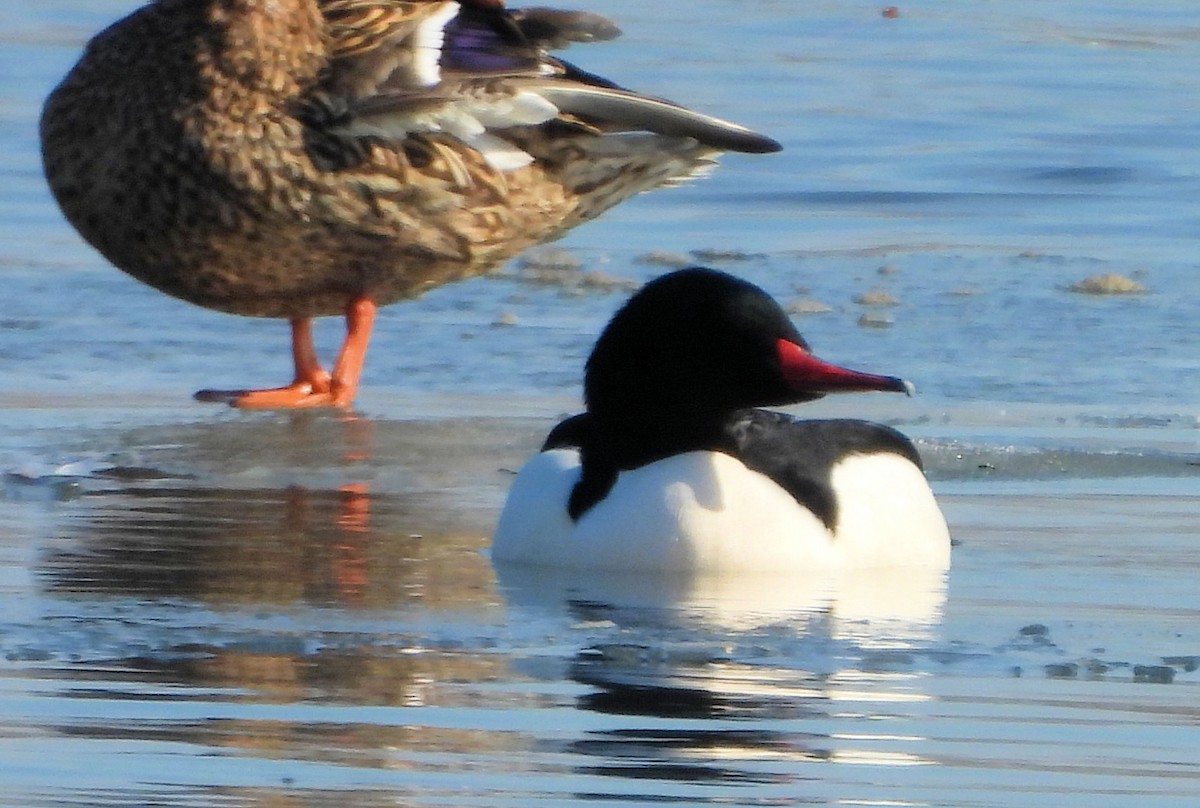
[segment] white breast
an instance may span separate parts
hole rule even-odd
[[[540,453],[519,472],[494,535],[493,554],[498,559],[565,568],[653,571],[727,572],[778,571],[904,565],[948,567],[949,533],[924,476],[912,463],[894,454],[854,456],[836,465],[831,479],[840,504],[838,524],[833,532],[773,481],[726,454],[698,451],[675,456],[621,474],[609,494],[574,523],[566,512],[566,503],[580,472],[578,452],[566,448]]]

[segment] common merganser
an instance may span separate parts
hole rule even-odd
[[[493,556],[499,560],[569,568],[641,571],[735,572],[893,566],[948,567],[951,537],[912,442],[894,428],[861,420],[805,420],[755,407],[788,405],[817,399],[827,393],[866,391],[912,392],[912,386],[901,378],[861,373],[816,359],[781,307],[763,289],[721,271],[690,267],[650,281],[619,310],[602,332],[587,362],[584,386],[586,411],[559,424],[515,479],[494,535]]]

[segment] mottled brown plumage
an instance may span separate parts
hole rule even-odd
[[[553,238],[638,192],[690,175],[724,149],[771,152],[777,144],[740,127],[623,90],[546,55],[546,47],[615,36],[616,28],[594,15],[534,9],[509,13],[492,0],[156,0],[100,33],[46,104],[42,120],[43,155],[49,184],[71,224],[115,266],[165,293],[219,311],[292,320],[298,387],[321,394],[301,401],[233,396],[233,402],[253,405],[348,404],[359,368],[336,369],[331,384],[312,354],[307,319],[392,303],[437,285],[487,271],[530,245]]]

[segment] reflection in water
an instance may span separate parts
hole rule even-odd
[[[596,689],[578,701],[581,709],[629,717],[628,725],[618,729],[598,731],[571,746],[574,751],[594,759],[579,770],[608,777],[696,783],[753,784],[792,786],[827,779],[833,772],[811,765],[852,763],[879,766],[912,766],[937,762],[919,751],[927,739],[911,735],[912,709],[932,699],[921,690],[921,676],[913,674],[857,676],[851,671],[824,674],[735,659],[649,664],[643,659],[631,665],[627,659],[655,653],[649,649],[590,648],[580,654],[571,671],[573,678]]]
[[[477,552],[486,540],[481,536],[442,535],[447,504],[434,492],[380,494],[372,490],[379,465],[389,462],[378,454],[422,439],[422,430],[390,426],[381,432],[371,420],[353,415],[296,413],[285,417],[145,429],[128,434],[122,462],[98,473],[112,484],[85,496],[87,509],[67,525],[65,548],[52,551],[42,565],[53,591],[199,600],[210,606],[292,605],[387,608],[420,599],[450,605],[460,598],[471,604],[490,586],[491,570]],[[428,587],[431,579],[453,584]]]
[[[570,678],[590,689],[576,701],[580,710],[627,719],[619,727],[589,732],[569,748],[590,760],[576,767],[577,773],[635,782],[652,781],[681,788],[703,784],[781,789],[790,805],[802,800],[796,786],[827,776],[810,765],[848,763],[901,766],[933,763],[919,752],[923,739],[888,727],[906,725],[914,707],[930,701],[915,659],[933,642],[945,602],[946,582],[943,571],[895,570],[855,571],[853,575],[682,577],[580,574],[500,565],[498,578],[511,608],[519,612],[567,610],[582,624],[598,627],[606,636],[576,653],[568,671]],[[709,802],[690,793],[675,795],[684,802]],[[862,727],[859,733],[847,732],[847,724]]]
[[[296,486],[277,491],[146,485],[106,491],[91,498],[87,515],[70,525],[73,542],[49,554],[41,567],[53,591],[161,598],[190,598],[212,606],[296,605],[387,608],[426,598],[448,605],[461,598],[471,604],[490,584],[490,569],[478,552],[482,539],[428,536],[404,526],[420,522],[421,501],[369,494],[361,484],[330,491],[312,491]],[[454,580],[454,586],[429,586],[429,582]]]
[[[491,567],[479,551],[483,538],[429,535],[408,528],[422,523],[423,498],[371,495],[364,484],[351,484],[332,491],[311,491],[294,485],[282,490],[243,490],[154,483],[125,485],[89,497],[87,513],[69,523],[66,538],[39,565],[49,592],[78,602],[83,595],[133,600],[147,604],[131,616],[123,606],[113,607],[106,642],[90,651],[96,665],[73,665],[63,671],[72,678],[108,677],[119,667],[135,682],[194,687],[197,699],[209,698],[212,688],[245,688],[253,701],[288,703],[315,698],[356,704],[409,706],[425,703],[429,690],[446,681],[487,679],[497,674],[498,660],[447,649],[412,625],[413,616],[428,609],[472,615],[486,624],[494,603]],[[180,629],[175,612],[196,613],[189,603],[215,610],[209,630]],[[220,629],[223,615],[258,615],[265,627]],[[340,616],[348,610],[363,617],[349,624]],[[106,698],[122,698],[120,688],[107,693]],[[269,725],[256,723],[254,732],[264,732]]]
[[[408,773],[438,770],[427,755],[504,755],[527,752],[529,741],[518,733],[424,724],[409,713],[431,707],[473,709],[486,701],[475,686],[504,676],[506,659],[476,652],[480,627],[493,632],[497,607],[492,569],[482,551],[485,535],[447,531],[446,497],[424,493],[380,493],[372,490],[379,459],[375,429],[362,418],[301,417],[236,422],[228,431],[202,427],[134,436],[129,455],[142,462],[122,463],[92,478],[37,562],[41,595],[53,608],[41,627],[26,628],[25,658],[41,660],[41,677],[71,683],[56,695],[64,706],[57,722],[38,722],[77,751],[160,747],[173,759],[181,748],[291,766],[325,764],[361,771]],[[319,805],[318,792],[280,788],[228,788],[224,796],[252,805]],[[164,793],[117,789],[96,803],[139,804],[165,799]],[[354,804],[395,804],[392,788],[358,791]],[[140,784],[153,779],[155,752],[146,751]],[[322,484],[246,485],[285,479],[291,475]],[[198,763],[192,773],[202,782],[224,782],[226,777],[205,778]],[[393,428],[384,439],[408,441]]]
[[[932,764],[936,761],[919,753],[923,739],[889,726],[907,726],[914,707],[931,699],[921,689],[922,675],[910,673],[865,675],[849,669],[826,674],[739,658],[686,659],[672,659],[670,650],[626,647],[592,647],[580,653],[570,672],[573,678],[595,689],[578,700],[581,709],[629,717],[629,726],[592,733],[571,748],[598,760],[580,769],[609,777],[672,781],[782,784],[821,779],[830,773],[809,768],[806,764],[866,763],[879,766]]]
[[[319,782],[356,804],[493,802],[500,792],[521,804],[582,799],[675,799],[685,804],[725,803],[748,786],[793,802],[798,784],[820,782],[822,764],[920,762],[920,740],[879,731],[925,698],[914,658],[936,633],[945,594],[943,575],[761,578],[562,577],[543,570],[492,568],[481,532],[444,527],[467,523],[444,486],[413,483],[443,465],[497,463],[436,454],[458,445],[437,427],[300,415],[176,429],[148,428],[129,436],[123,461],[86,480],[37,559],[39,595],[50,607],[27,647],[60,707],[57,717],[30,723],[102,770],[132,747],[148,773],[174,764],[184,753],[200,801],[212,796],[201,784],[222,783],[221,798],[252,805],[323,805]],[[112,805],[178,801],[179,794],[150,790],[146,773],[108,794],[77,788],[70,798]],[[257,772],[246,782],[228,771],[232,759]],[[862,723],[869,741],[847,736],[846,723]]]
[[[598,737],[573,744],[573,751],[599,759],[605,762],[578,768],[584,773],[638,780],[659,780],[706,784],[778,784],[792,782],[800,778],[794,773],[786,773],[775,767],[756,772],[743,764],[752,761],[786,760],[792,762],[824,759],[821,750],[806,749],[800,736],[794,733],[748,730],[661,730],[641,729],[598,733]]]
[[[331,419],[236,421],[225,438],[212,428],[147,429],[129,441],[129,460],[99,477],[82,478],[74,500],[15,504],[17,512],[42,511],[39,528],[0,545],[8,566],[0,568],[0,704],[5,705],[4,759],[37,762],[5,770],[0,795],[3,804],[315,806],[328,805],[802,804],[1014,805],[1048,804],[1086,777],[1086,794],[1168,795],[1189,806],[1197,769],[1187,744],[1193,715],[1186,687],[1103,680],[1004,676],[1014,660],[1030,671],[1096,645],[1056,622],[1019,650],[981,645],[985,630],[942,627],[946,583],[940,575],[856,573],[853,578],[570,579],[539,570],[492,568],[454,485],[423,486],[403,465],[422,450],[423,475],[444,467],[448,430],[373,423],[361,458],[345,459],[346,424]],[[1062,582],[1061,569],[1080,564],[1107,534],[1114,552],[1076,575],[1107,582],[1090,596],[1139,606],[1073,613],[1121,619],[1142,645],[1154,630],[1184,637],[1162,647],[1188,655],[1188,610],[1142,609],[1147,568],[1185,597],[1195,497],[1122,499],[1012,499],[1005,511],[991,493],[968,512],[956,503],[967,541],[955,561],[956,584],[974,574],[982,610],[1007,609],[1001,639],[1027,622],[1024,611],[1062,617],[1064,599],[1084,601],[1082,583]],[[954,662],[977,650],[988,658],[980,676]],[[1156,536],[1129,567],[1128,535]],[[1012,591],[1043,594],[1030,603],[1006,601]],[[1128,742],[1093,727],[1127,729]],[[1000,785],[981,790],[980,776]]]
[[[687,619],[699,625],[728,630],[748,630],[776,624],[806,624],[817,618],[827,623],[833,637],[856,638],[862,643],[928,640],[941,620],[947,584],[946,571],[931,569],[819,571],[807,576],[759,574],[730,575],[643,575],[597,571],[562,570],[496,562],[498,581],[509,603],[525,608],[559,609],[562,604],[596,603],[614,611],[627,620],[649,613]]]

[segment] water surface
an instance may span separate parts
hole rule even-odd
[[[752,125],[785,143],[778,156],[729,156],[708,180],[638,198],[553,245],[582,266],[551,282],[517,263],[495,277],[448,286],[382,313],[356,413],[246,414],[190,402],[198,387],[277,383],[290,372],[284,324],[217,315],[165,298],[110,269],[65,225],[43,186],[35,124],[41,102],[90,34],[133,7],[127,0],[61,0],[0,10],[0,370],[0,515],[0,803],[8,805],[888,805],[999,806],[1193,805],[1200,786],[1196,698],[1200,646],[1196,546],[1200,493],[1200,373],[1195,237],[1200,208],[1194,68],[1200,56],[1194,11],[1187,3],[945,3],[901,8],[895,21],[870,4],[728,0],[605,4],[627,33],[615,43],[572,49],[569,58],[614,80]],[[757,281],[790,306],[817,352],[838,362],[912,378],[922,395],[843,397],[796,411],[887,420],[917,439],[958,543],[950,576],[877,575],[779,580],[654,581],[556,578],[490,564],[488,538],[512,472],[559,415],[577,409],[579,371],[593,336],[632,286],[684,260],[708,262]],[[1139,281],[1144,295],[1099,298],[1066,291],[1077,280],[1111,271]],[[854,302],[874,289],[899,301],[883,309]],[[339,328],[328,322],[319,337],[332,350]]]

